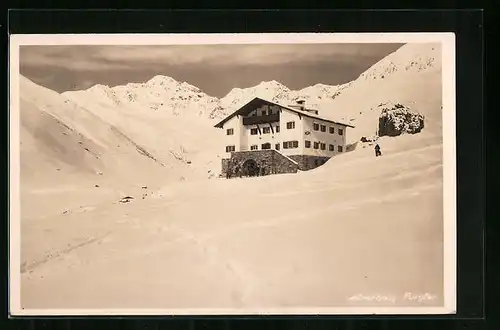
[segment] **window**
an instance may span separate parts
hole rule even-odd
[[[232,128],[228,129],[227,130],[227,135],[233,135],[234,133],[234,129]]]
[[[326,150],[326,144],[325,143],[321,143],[321,150]]]
[[[283,148],[286,149],[298,148],[298,141],[285,141],[287,142],[283,142]]]
[[[235,147],[234,145],[232,146],[226,146],[226,152],[233,152],[235,151]]]
[[[287,122],[287,129],[294,129],[295,127],[295,122],[293,121],[291,122]]]
[[[264,127],[263,130],[263,134],[269,134],[270,132],[270,127]]]
[[[250,149],[253,150],[258,150],[258,146],[256,145],[251,145]]]
[[[343,150],[342,146],[338,146],[338,152],[342,152]]]
[[[314,131],[318,131],[319,129],[319,124],[315,123],[313,125],[313,129]]]
[[[271,149],[271,144],[269,143],[265,143],[263,144],[262,144],[261,148],[262,150]]]
[[[267,115],[267,111],[265,110],[262,111],[262,116],[266,116]]]
[[[305,148],[310,148],[311,146],[311,141],[306,140],[305,143]]]
[[[330,144],[329,147],[329,151],[334,151],[334,145]]]
[[[329,127],[329,132],[330,134],[334,134],[334,127]]]
[[[280,126],[276,126],[276,133],[279,133],[280,131]]]
[[[321,125],[321,132],[326,132],[326,126],[325,125]]]
[[[276,150],[280,150],[280,145],[278,142],[276,145],[275,143],[275,148]]]
[[[318,142],[314,142],[314,149],[319,149],[319,143]]]
[[[343,135],[343,129],[338,129],[338,133],[339,135]]]
[[[257,135],[258,133],[258,132],[257,128],[252,128],[251,131],[251,135]]]

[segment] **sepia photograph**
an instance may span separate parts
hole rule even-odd
[[[451,33],[289,33],[280,34],[226,34],[10,35],[10,311],[12,315],[118,315],[391,314],[456,314],[455,36]]]

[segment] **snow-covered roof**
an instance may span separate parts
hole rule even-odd
[[[354,126],[329,119],[315,114],[310,112],[294,108],[275,102],[265,99],[261,97],[255,97],[237,110],[231,114],[215,125],[215,127],[222,128],[225,123],[232,118],[237,115],[244,114],[252,110],[254,106],[262,104],[262,103],[267,104],[275,105],[285,109],[304,116],[304,117],[308,117],[328,122],[348,127],[354,128]]]

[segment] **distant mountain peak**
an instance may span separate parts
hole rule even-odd
[[[259,87],[270,88],[275,87],[277,88],[289,90],[289,88],[281,83],[275,80],[272,80],[268,81],[263,81],[258,85],[254,87]]]
[[[107,85],[98,84],[94,85],[88,88],[87,90],[109,90],[110,88],[110,86],[108,85]]]
[[[162,75],[157,75],[155,76],[146,82],[147,85],[161,85],[159,86],[174,84],[180,83],[178,81],[171,77]]]

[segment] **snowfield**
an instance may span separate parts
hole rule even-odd
[[[346,298],[360,293],[392,295],[402,298],[406,292],[428,292],[440,298],[423,304],[442,305],[443,276],[442,181],[441,148],[438,143],[418,148],[418,139],[409,139],[414,148],[397,148],[386,150],[384,157],[376,158],[370,152],[345,155],[346,160],[336,159],[315,171],[293,175],[280,175],[257,178],[178,183],[153,193],[152,198],[134,200],[127,204],[111,202],[47,218],[23,222],[23,250],[22,299],[25,308],[239,308],[323,306],[344,306],[350,303]],[[398,305],[416,303],[402,300]]]

